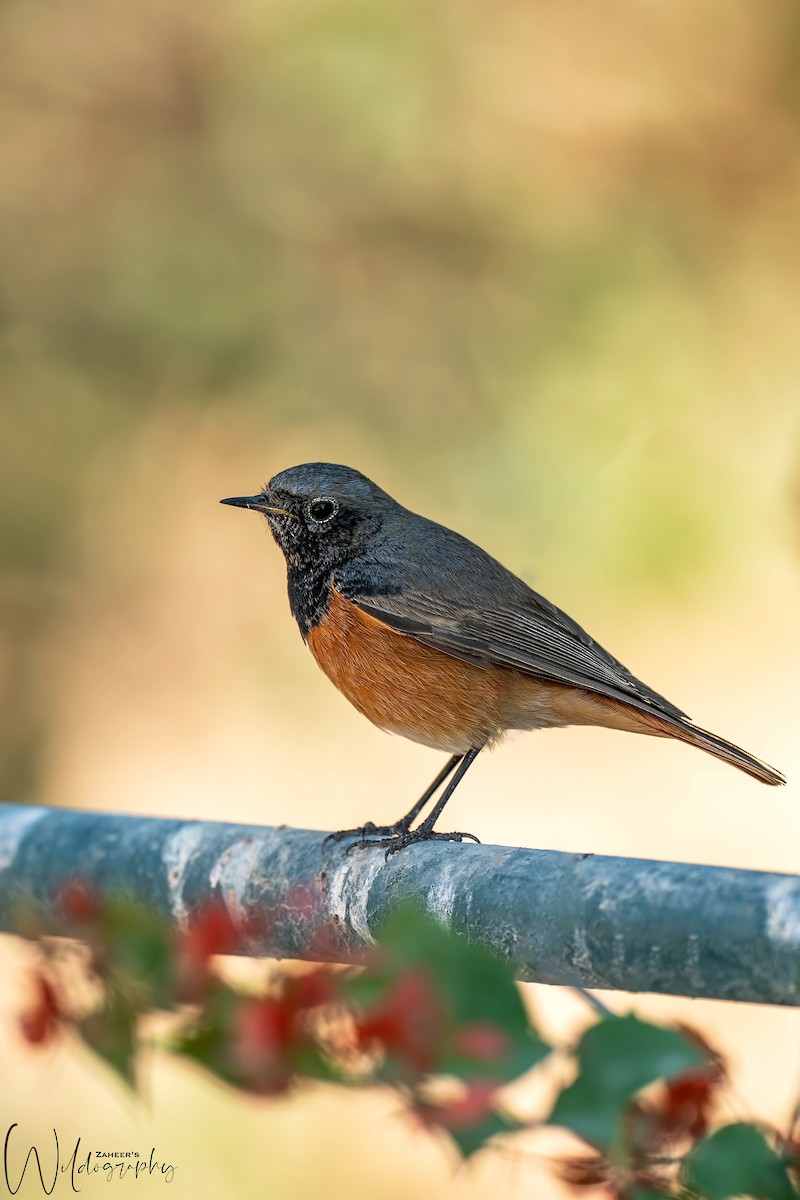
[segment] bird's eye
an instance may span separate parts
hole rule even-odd
[[[338,505],[334,500],[323,497],[318,497],[310,502],[308,510],[310,517],[317,523],[324,523],[329,521],[335,516],[338,509]]]

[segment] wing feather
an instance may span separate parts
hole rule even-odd
[[[569,617],[530,589],[526,602],[485,609],[461,608],[418,593],[381,595],[349,594],[347,598],[370,616],[430,647],[480,666],[496,665],[514,668],[540,678],[573,685],[595,693],[630,703],[639,708],[680,720],[688,719],[682,711],[637,679]]]

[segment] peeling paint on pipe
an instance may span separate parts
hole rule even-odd
[[[706,866],[469,844],[435,843],[410,847],[385,862],[382,849],[356,849],[347,857],[341,845],[323,846],[323,832],[136,817],[106,813],[0,805],[0,930],[13,931],[14,914],[21,902],[49,904],[64,879],[80,876],[104,890],[123,891],[181,926],[193,907],[219,896],[237,918],[267,914],[263,929],[250,938],[251,954],[345,962],[358,961],[381,919],[400,899],[412,897],[442,922],[487,945],[512,962],[520,979],[556,984],[694,996],[794,1006],[800,1005],[800,877]]]

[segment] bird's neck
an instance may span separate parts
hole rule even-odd
[[[290,565],[288,569],[288,591],[291,610],[298,624],[304,641],[308,634],[322,619],[329,605],[332,576],[332,570],[330,566],[319,569],[308,567],[301,569]]]

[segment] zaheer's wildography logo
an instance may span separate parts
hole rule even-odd
[[[81,1137],[77,1139],[68,1158],[63,1159],[57,1129],[53,1128],[53,1147],[40,1156],[39,1148],[31,1142],[26,1148],[15,1121],[6,1132],[3,1151],[3,1178],[9,1195],[17,1195],[28,1172],[35,1181],[37,1176],[44,1195],[52,1196],[60,1179],[76,1194],[82,1190],[80,1184],[95,1177],[107,1183],[112,1180],[157,1178],[166,1183],[172,1182],[176,1168],[173,1164],[157,1160],[154,1146],[147,1157],[136,1151],[81,1150]]]

